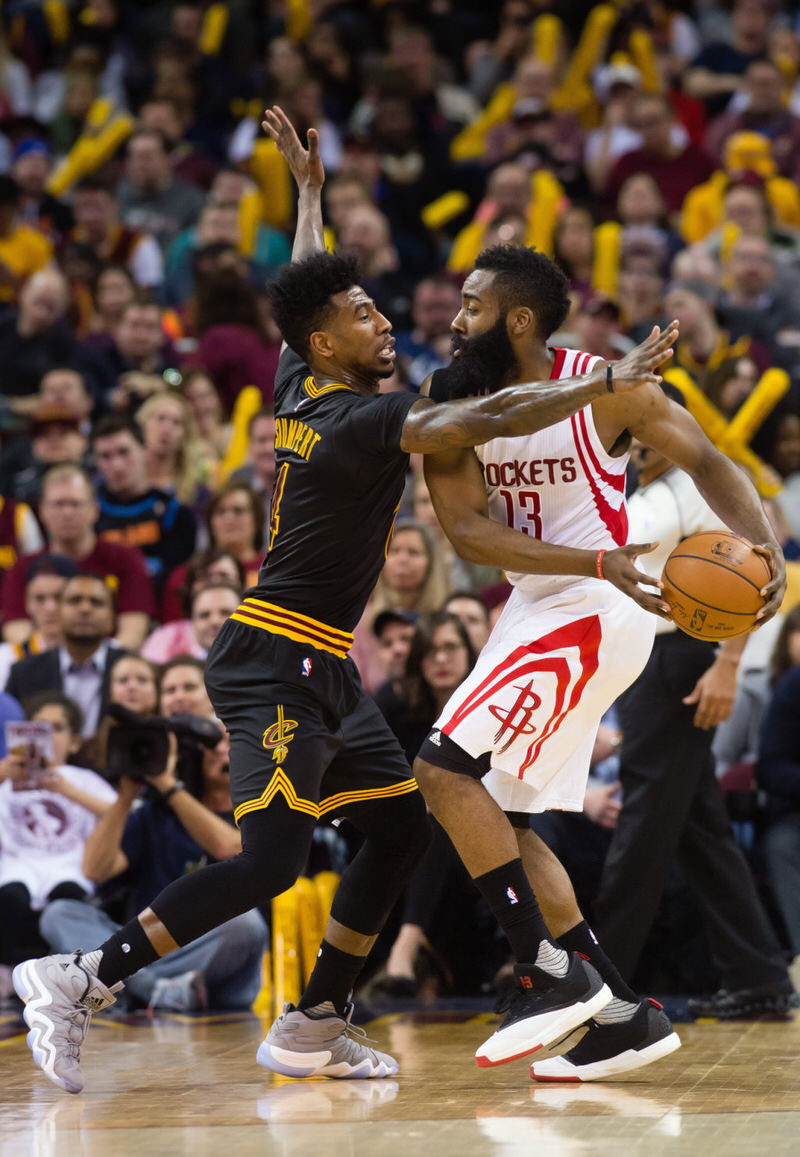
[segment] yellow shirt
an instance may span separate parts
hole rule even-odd
[[[21,225],[16,227],[11,236],[6,238],[0,238],[0,259],[17,277],[25,278],[47,265],[53,255],[52,245],[43,235],[27,226]],[[12,286],[0,282],[0,301],[15,301],[16,293]]]

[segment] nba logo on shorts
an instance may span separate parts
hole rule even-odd
[[[518,898],[514,890],[511,886],[508,886],[506,890],[506,894],[509,901],[512,905],[518,904]]]
[[[302,676],[309,677],[311,673],[312,663],[310,658],[307,657],[302,660]]]

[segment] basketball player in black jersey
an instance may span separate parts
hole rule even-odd
[[[209,695],[231,735],[231,792],[242,837],[242,853],[175,881],[143,912],[94,951],[27,961],[16,968],[14,983],[24,1002],[33,1057],[54,1083],[72,1093],[82,1090],[78,1053],[92,1012],[111,1004],[123,978],[168,952],[291,887],[305,865],[314,825],[320,816],[345,816],[365,836],[362,847],[342,876],[313,974],[296,1010],[288,1005],[257,1052],[263,1066],[294,1077],[383,1077],[397,1072],[397,1062],[349,1035],[352,989],[371,946],[428,842],[425,807],[400,748],[361,684],[347,648],[384,562],[411,452],[430,452],[533,431],[568,416],[610,389],[622,392],[659,379],[655,371],[670,346],[670,335],[655,334],[607,374],[605,367],[581,378],[525,384],[484,398],[440,405],[408,394],[379,395],[379,380],[391,374],[394,357],[390,324],[359,285],[351,262],[324,252],[320,197],[324,176],[314,129],[304,150],[286,116],[277,108],[267,112],[264,126],[289,164],[299,189],[298,222],[291,264],[283,270],[272,291],[274,314],[287,342],[275,382],[276,472],[269,531],[269,553],[256,585],[223,627],[209,655],[206,673]],[[597,972],[574,956],[567,979],[553,981],[551,1000],[575,1007],[576,1024],[611,997]],[[177,806],[181,785],[169,791],[164,806]]]

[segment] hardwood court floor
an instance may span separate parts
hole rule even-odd
[[[134,1025],[97,1018],[84,1049],[85,1092],[77,1097],[60,1093],[33,1067],[19,1023],[6,1019],[0,1044],[0,1156],[5,1157],[247,1157],[251,1155],[345,1157],[507,1157],[518,1154],[555,1157],[688,1154],[692,1157],[786,1157],[800,1153],[800,1023],[679,1025],[683,1048],[649,1068],[605,1084],[538,1085],[531,1082],[524,1061],[484,1071],[473,1065],[474,1049],[490,1031],[487,1014],[422,1012],[387,1015],[367,1025],[369,1033],[401,1061],[397,1080],[294,1082],[272,1076],[255,1064],[254,1054],[265,1027],[254,1017],[190,1019],[173,1015]]]

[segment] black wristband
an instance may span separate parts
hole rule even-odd
[[[610,394],[614,392],[613,385],[612,364],[608,362],[606,370],[606,382],[607,390]]]
[[[165,792],[160,794],[161,802],[166,804],[176,792],[185,790],[185,784],[180,780],[176,780],[174,784]]]

